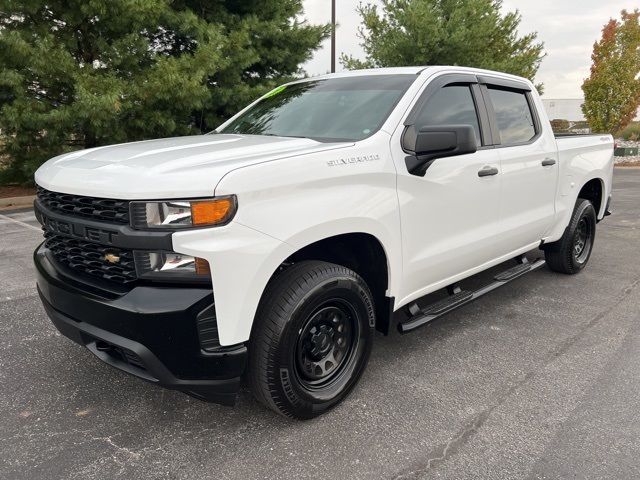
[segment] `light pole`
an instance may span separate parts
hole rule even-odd
[[[332,14],[331,20],[332,24],[331,41],[331,73],[335,73],[336,69],[336,0],[332,0],[332,11],[331,16]]]

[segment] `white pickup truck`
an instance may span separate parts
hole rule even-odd
[[[218,403],[233,404],[242,377],[259,400],[282,415],[311,418],[334,406],[351,391],[365,368],[377,330],[385,334],[410,331],[544,264],[545,260],[529,260],[525,254],[541,247],[549,269],[568,274],[580,272],[592,254],[596,223],[609,213],[613,165],[613,139],[608,135],[555,137],[537,92],[528,80],[501,73],[458,67],[418,67],[349,72],[293,82],[271,91],[209,134],[118,145],[73,152],[51,159],[34,175],[38,188],[35,210],[46,239],[35,253],[39,290],[45,309],[59,330],[109,364],[154,383]],[[465,290],[465,278],[514,259],[480,289]],[[448,294],[429,304],[427,295],[442,290]]]

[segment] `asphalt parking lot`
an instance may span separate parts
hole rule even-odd
[[[406,336],[378,337],[369,366],[360,384],[346,402],[324,417],[305,423],[286,420],[260,407],[245,390],[234,409],[204,403],[145,383],[100,363],[92,354],[58,334],[45,316],[35,291],[31,254],[42,236],[31,212],[0,213],[0,479],[134,479],[375,478],[640,478],[640,169],[615,169],[614,214],[599,225],[595,249],[587,270],[571,278],[540,269],[420,330]]]

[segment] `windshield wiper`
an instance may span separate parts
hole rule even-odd
[[[262,134],[255,134],[258,135],[269,136],[278,137],[291,138],[295,138],[310,139],[312,138],[304,136],[286,135],[281,135],[269,133],[264,133]]]

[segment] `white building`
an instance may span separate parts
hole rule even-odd
[[[584,121],[585,119],[580,106],[584,103],[584,98],[574,99],[559,99],[543,98],[543,103],[548,116],[550,120],[558,119],[573,122]],[[636,120],[640,120],[640,108],[635,119]]]

